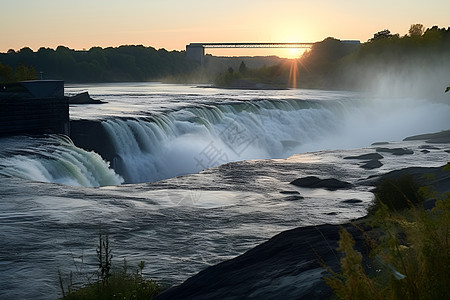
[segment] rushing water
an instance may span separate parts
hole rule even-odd
[[[410,135],[449,129],[449,104],[418,99],[378,99],[357,93],[301,90],[263,91],[239,90],[222,90],[189,86],[153,84],[75,85],[66,87],[66,94],[88,90],[92,97],[109,102],[101,105],[82,105],[70,107],[71,119],[100,121],[115,153],[113,161],[108,162],[96,153],[80,149],[65,136],[18,137],[0,139],[0,200],[2,208],[0,215],[0,298],[55,299],[59,293],[58,269],[65,278],[72,270],[75,283],[85,280],[96,268],[95,249],[100,231],[109,234],[116,267],[120,267],[124,257],[132,267],[142,260],[148,263],[144,273],[170,284],[179,283],[207,266],[238,255],[284,230],[300,226],[342,222],[364,215],[372,197],[370,188],[358,180],[407,166],[438,166],[449,160],[448,144],[441,144],[423,151],[424,142],[395,142],[388,147],[409,147],[415,154],[403,156],[384,155],[382,168],[371,170],[360,169],[360,162],[343,157],[375,152],[376,147],[369,144],[378,141],[398,141]],[[333,177],[356,183],[351,190],[337,191],[300,189],[289,184],[293,179],[312,174],[324,178]],[[181,174],[193,174],[174,178]]]

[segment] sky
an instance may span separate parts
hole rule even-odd
[[[387,28],[393,33],[406,34],[411,24],[421,23],[427,28],[433,26],[450,27],[450,1],[446,0],[409,1],[383,0],[372,1],[356,0],[322,0],[318,1],[290,0],[192,0],[188,1],[174,0],[0,0],[0,52],[28,47],[36,51],[41,47],[55,48],[61,45],[77,50],[88,49],[94,46],[106,47],[124,45],[141,45],[170,50],[184,50],[186,45],[192,42],[316,42],[328,37],[366,41],[375,33]],[[229,56],[238,55],[276,55],[287,57],[299,56],[299,50],[279,49],[207,49],[207,53]]]

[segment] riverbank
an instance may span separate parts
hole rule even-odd
[[[365,225],[366,217],[340,225],[325,225],[302,227],[282,232],[256,247],[235,258],[210,267],[193,276],[180,285],[172,288],[159,295],[156,299],[259,299],[263,298],[278,299],[331,299],[333,292],[322,277],[327,274],[322,266],[322,262],[335,271],[340,269],[340,255],[337,251],[340,229],[344,228],[355,238],[355,249],[363,255],[363,261],[362,265],[368,268],[368,272],[374,271],[368,257],[371,249],[365,243],[365,239],[362,232],[355,225],[370,231]],[[390,172],[384,175],[368,178],[365,182],[375,187],[383,178],[397,178],[404,174],[409,174],[419,184],[425,186],[431,186],[433,190],[443,194],[450,191],[450,171],[444,171],[442,167],[413,167]],[[425,140],[429,142],[450,143],[450,131],[443,131],[438,133],[411,137],[404,140]],[[424,205],[434,205],[433,198]]]
[[[371,263],[368,258],[370,250],[361,231],[355,227],[355,223],[362,229],[366,219],[362,218],[342,225],[325,225],[302,227],[280,233],[264,243],[233,259],[208,268],[187,280],[182,284],[166,291],[155,299],[161,300],[168,299],[251,299],[331,299],[333,292],[325,282],[323,278],[327,273],[321,264],[321,260],[329,267],[336,271],[340,269],[340,255],[337,251],[340,229],[344,227],[355,239],[355,249],[363,255],[363,265],[368,267],[370,272]],[[385,177],[396,177],[404,173],[411,174],[418,182],[423,181],[423,175],[431,175],[435,178],[432,183],[434,188],[442,193],[450,191],[450,172],[444,171],[440,168],[410,168],[389,173]]]

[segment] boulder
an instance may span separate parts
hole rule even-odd
[[[78,95],[68,97],[69,99],[69,104],[101,104],[105,102],[99,100],[95,100],[91,98],[88,92],[84,92],[77,94]]]
[[[289,183],[296,186],[310,188],[324,188],[330,190],[347,189],[351,187],[352,186],[350,183],[338,180],[333,178],[323,179],[313,176],[307,176],[309,177],[299,178]]]
[[[380,160],[374,159],[369,161],[368,161],[364,164],[360,166],[361,168],[366,169],[374,169],[379,168],[384,165],[379,161]]]
[[[344,157],[344,159],[349,159],[366,160],[376,160],[384,158],[383,156],[378,153],[368,153],[370,154],[365,154],[357,156],[354,156]]]
[[[403,148],[385,148],[379,147],[381,148],[376,148],[376,151],[379,152],[383,152],[390,153],[393,155],[399,155],[397,156],[404,155],[410,155],[414,153],[415,152],[409,149]]]

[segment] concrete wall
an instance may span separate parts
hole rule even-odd
[[[36,134],[57,133],[70,135],[69,110],[69,106],[68,99],[64,97],[64,81],[28,81],[12,85],[7,87],[5,85],[0,93],[0,136],[31,134]]]

